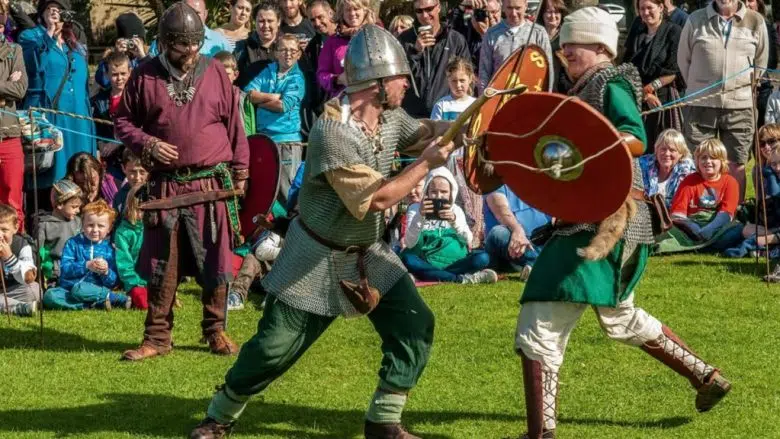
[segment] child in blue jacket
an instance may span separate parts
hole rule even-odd
[[[53,309],[76,310],[95,308],[111,309],[113,307],[129,308],[132,304],[128,297],[122,294],[115,294],[111,291],[118,283],[118,278],[114,250],[109,239],[112,225],[115,219],[116,213],[105,201],[99,200],[89,204],[82,209],[82,233],[69,239],[64,247],[60,268],[60,275],[58,287],[50,289],[44,294],[44,306]]]

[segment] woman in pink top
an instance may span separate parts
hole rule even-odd
[[[344,72],[344,59],[350,39],[363,25],[374,22],[373,14],[368,0],[338,0],[336,7],[336,16],[338,20],[337,33],[326,40],[318,60],[317,79],[319,85],[327,92],[328,98],[332,98],[336,96],[345,88],[346,80]]]

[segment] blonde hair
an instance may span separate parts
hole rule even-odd
[[[104,216],[104,215],[108,216],[109,220],[109,224],[113,224],[116,218],[116,211],[112,208],[111,208],[104,200],[100,199],[90,203],[83,207],[81,211],[82,215],[82,218],[86,218],[89,215]]]
[[[140,210],[140,202],[136,195],[138,191],[143,187],[143,184],[139,184],[132,187],[128,192],[127,197],[125,202],[125,206],[123,214],[124,217],[130,224],[135,225],[138,217],[138,213]]]
[[[761,127],[758,132],[759,141],[766,140],[764,139],[771,138],[780,139],[780,124],[773,123],[767,124]]]
[[[690,158],[691,155],[684,137],[682,133],[674,129],[666,129],[660,133],[654,145],[655,151],[658,151],[661,145],[666,145],[677,151],[681,155],[681,159]]]
[[[716,138],[710,138],[701,142],[694,151],[694,157],[696,161],[697,171],[698,169],[698,160],[703,156],[708,156],[713,159],[721,161],[721,173],[728,173],[728,164],[727,151],[722,141]]]
[[[407,15],[398,15],[393,18],[388,27],[389,31],[393,32],[398,25],[404,25],[407,29],[412,27],[414,23],[413,18]]]
[[[374,23],[374,13],[369,0],[338,0],[336,4],[336,22],[340,24],[344,24],[344,13],[347,5],[365,10],[366,14],[362,24],[361,25]]]

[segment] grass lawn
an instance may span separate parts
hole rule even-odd
[[[616,344],[602,335],[592,312],[587,312],[572,336],[560,380],[559,438],[780,438],[777,335],[780,331],[779,289],[759,282],[752,260],[733,261],[701,256],[654,258],[637,292],[637,303],[669,325],[706,359],[722,368],[733,384],[733,391],[712,413],[697,414],[693,405],[694,393],[685,380],[636,348]],[[0,438],[43,438],[184,437],[204,413],[213,390],[234,359],[210,355],[199,343],[199,311],[196,287],[183,287],[183,309],[177,311],[175,337],[177,349],[169,356],[137,364],[118,362],[121,352],[139,343],[145,314],[138,311],[46,313],[45,347],[41,347],[36,319],[0,320],[0,366],[4,373],[0,411]],[[405,423],[424,438],[499,438],[524,431],[524,402],[520,364],[511,347],[522,283],[508,280],[493,286],[434,286],[421,290],[437,317],[435,344],[430,363],[406,407]],[[379,342],[367,319],[347,320],[339,319],[295,367],[251,403],[232,436],[240,438],[359,438],[363,414],[377,381]],[[251,337],[261,312],[251,305],[245,311],[230,313],[230,332],[239,343]]]

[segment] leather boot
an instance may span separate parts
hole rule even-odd
[[[206,337],[206,341],[208,344],[211,352],[218,355],[233,355],[239,352],[239,347],[222,331],[217,331]]]
[[[195,427],[190,434],[190,439],[221,439],[229,436],[232,430],[233,424],[222,424],[211,418],[207,417]]]
[[[390,424],[379,424],[366,420],[364,428],[365,439],[422,439],[419,437],[408,433],[400,423]]]
[[[543,367],[540,361],[531,360],[522,353],[520,354],[523,370],[528,431],[522,438],[527,439],[554,439],[557,413],[558,374]]]
[[[657,340],[646,343],[640,347],[646,352],[666,365],[679,374],[688,379],[692,386],[697,390],[697,394],[695,406],[699,412],[706,412],[716,405],[731,389],[731,383],[721,376],[718,370],[706,363],[699,357],[675,334],[667,326],[662,326],[662,333]]]
[[[155,346],[144,342],[138,349],[130,350],[124,352],[121,359],[127,361],[140,361],[151,357],[167,355],[171,352],[172,348],[171,346]]]

